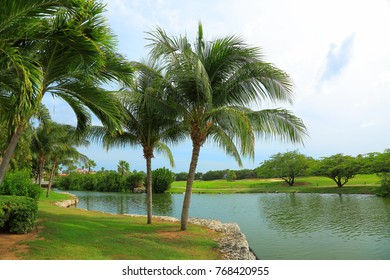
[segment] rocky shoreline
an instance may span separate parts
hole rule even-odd
[[[244,234],[241,231],[237,223],[222,223],[221,221],[208,219],[194,218],[190,218],[188,222],[191,224],[203,226],[207,227],[212,230],[221,233],[219,238],[215,241],[218,243],[220,252],[221,252],[226,260],[257,260],[258,258],[251,249]],[[78,198],[71,194],[69,194],[73,196],[73,199],[66,200],[54,203],[56,204],[54,205],[65,208],[77,205],[79,201]],[[166,221],[175,222],[180,222],[177,218],[165,216],[152,216],[155,218]],[[129,214],[125,214],[123,215],[134,217],[146,217],[145,215]]]

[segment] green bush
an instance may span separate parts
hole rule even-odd
[[[166,168],[160,168],[153,171],[152,172],[152,188],[154,193],[164,193],[165,191],[170,189],[171,185],[175,180],[175,176],[173,172]]]
[[[377,196],[386,197],[390,197],[390,173],[385,173],[381,175],[381,186],[377,188],[376,193]]]
[[[37,201],[29,197],[19,196],[0,196],[0,230],[3,231],[13,233],[27,233],[35,228],[35,221],[38,210],[38,205]]]
[[[33,182],[28,171],[16,171],[18,172],[8,173],[4,178],[3,182],[0,186],[0,194],[4,195],[8,195],[25,196],[38,200],[43,189],[38,185],[33,183]]]
[[[143,186],[143,184],[145,180],[145,174],[142,172],[133,172],[125,177],[125,181],[124,184],[126,189],[133,190],[136,188]]]

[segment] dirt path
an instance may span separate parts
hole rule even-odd
[[[18,234],[0,233],[0,260],[16,260],[21,259],[20,254],[24,253],[28,253],[28,246],[25,244],[23,244],[23,241],[31,240],[36,238],[38,234],[38,229],[32,232],[27,234]]]

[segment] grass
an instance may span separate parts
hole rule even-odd
[[[42,260],[59,260],[63,259],[82,260],[102,260],[124,259],[129,260],[194,259],[221,259],[221,255],[217,249],[217,244],[214,240],[218,234],[203,227],[191,225],[186,232],[180,231],[180,224],[153,219],[153,225],[146,225],[146,218],[132,217],[83,210],[75,208],[61,208],[54,206],[53,202],[69,198],[63,194],[51,193],[49,200],[42,196],[39,203],[39,210],[37,224],[40,233],[35,239],[25,242],[29,248],[29,253],[22,256],[23,259]]]
[[[325,177],[318,177],[314,176],[308,177],[300,177],[296,179],[296,184],[290,188],[282,179],[255,179],[237,180],[233,182],[229,182],[226,180],[202,181],[195,181],[193,185],[193,193],[261,193],[280,192],[287,193],[291,192],[314,193],[333,193],[356,194],[372,194],[379,184],[380,178],[375,174],[362,174],[357,175],[341,188],[338,188],[333,180]],[[178,181],[173,183],[170,192],[173,193],[181,193],[185,191],[186,181]]]

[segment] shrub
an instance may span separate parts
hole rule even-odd
[[[142,172],[134,172],[128,175],[127,175],[125,180],[124,185],[126,189],[133,190],[136,188],[143,186],[143,184],[145,180],[145,174]]]
[[[385,173],[381,175],[381,186],[377,188],[376,193],[377,196],[386,197],[390,197],[390,173]]]
[[[97,191],[108,192],[120,192],[124,191],[124,186],[123,182],[124,180],[122,176],[119,173],[115,172],[108,172],[100,175],[98,179],[97,186]]]
[[[3,182],[0,186],[0,194],[5,195],[26,196],[38,200],[42,191],[41,187],[33,182],[28,171],[16,171],[18,172],[8,173],[4,178]]]
[[[0,196],[0,230],[13,233],[26,233],[30,231],[35,228],[35,220],[38,210],[38,205],[37,201],[31,198],[22,196]]]
[[[173,172],[166,168],[160,168],[153,171],[152,172],[152,188],[154,193],[162,193],[170,189],[172,182],[176,181],[175,180],[175,177]]]

